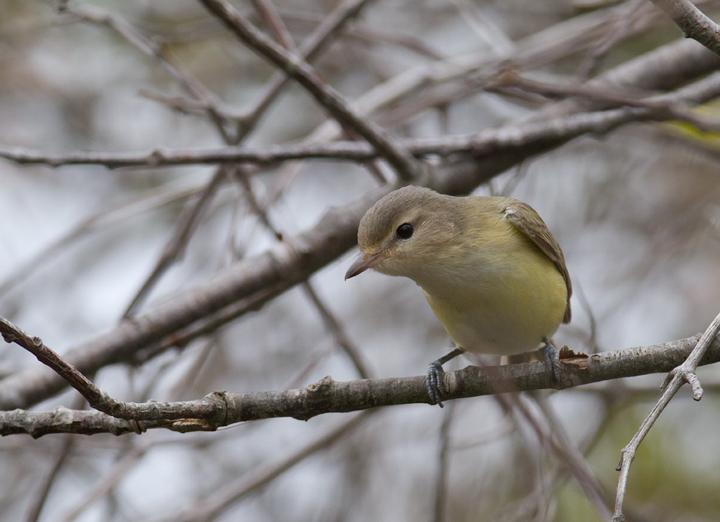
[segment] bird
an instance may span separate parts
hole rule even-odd
[[[359,223],[358,238],[360,253],[346,272],[346,280],[371,269],[382,274],[408,277],[420,286],[431,308],[455,344],[455,349],[430,364],[427,373],[427,385],[431,404],[442,404],[442,364],[465,352],[508,356],[543,349],[544,357],[556,380],[561,380],[557,349],[551,340],[561,323],[570,323],[572,285],[561,248],[538,213],[527,204],[512,198],[488,196],[451,197],[420,186],[405,186],[387,194],[369,209]]]

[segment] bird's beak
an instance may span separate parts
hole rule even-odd
[[[361,253],[353,262],[346,273],[345,280],[353,277],[373,267],[388,257],[385,251],[381,251],[375,254]]]

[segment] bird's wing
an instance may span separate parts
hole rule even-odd
[[[571,282],[562,251],[558,243],[537,212],[528,205],[513,199],[504,209],[505,215],[515,227],[533,241],[555,265],[563,277],[567,288],[567,304],[562,323],[569,323],[571,318],[570,298],[572,293],[572,287]]]

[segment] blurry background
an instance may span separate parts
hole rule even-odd
[[[255,422],[210,433],[180,434],[158,430],[139,436],[12,436],[0,440],[0,520],[84,521],[207,520],[301,521],[434,520],[441,447],[445,447],[446,483],[443,515],[447,521],[506,520],[588,521],[601,520],[574,480],[525,424],[490,397],[461,400],[443,409],[413,404],[377,412],[334,443],[315,450],[259,488],[252,481],[351,417],[330,413],[305,422],[288,419]],[[563,247],[575,288],[573,323],[560,329],[556,340],[578,351],[607,350],[680,339],[704,330],[720,308],[720,184],[715,137],[682,124],[630,123],[601,138],[587,136],[522,162],[474,190],[476,194],[506,194],[528,202],[540,213]],[[244,115],[261,96],[274,69],[238,42],[199,3],[188,0],[77,2],[60,14],[49,1],[0,1],[0,145],[51,152],[180,150],[223,146],[226,141],[203,109],[192,106],[178,76],[203,84],[224,117]],[[528,48],[515,45],[541,30],[550,52],[519,60],[516,67],[579,83],[678,39],[681,31],[649,2],[378,0],[366,6],[313,63],[324,79],[365,111],[375,103],[372,117],[400,138],[418,138],[477,132],[489,127],[543,117],[556,103],[535,94],[485,88],[477,79],[484,67],[463,69],[466,63],[510,63]],[[116,326],[153,269],[179,222],[215,175],[214,165],[110,170],[103,166],[24,166],[0,160],[0,313],[60,353]],[[94,377],[98,385],[120,400],[193,400],[214,390],[261,391],[304,386],[330,374],[335,380],[359,379],[358,371],[337,340],[346,335],[374,377],[418,375],[450,346],[448,338],[413,281],[372,274],[342,282],[353,251],[310,278],[317,299],[337,321],[340,329],[329,329],[306,287],[298,286],[209,335],[138,364],[106,366]],[[276,230],[289,237],[311,227],[328,207],[350,203],[379,184],[377,176],[361,165],[324,159],[249,169],[245,179],[221,175],[182,252],[136,309],[137,313],[199,284],[239,259],[264,251],[278,240],[254,210],[257,201]],[[645,440],[631,469],[627,503],[629,520],[708,521],[720,519],[717,368],[701,369],[706,398],[695,404],[684,388]],[[658,396],[662,374],[564,391],[551,396],[550,403],[610,497],[614,496],[619,455]],[[242,143],[249,148],[305,140],[327,120],[315,101],[291,81]],[[295,44],[301,43],[338,4],[330,0],[273,1]],[[15,345],[1,345],[0,378],[40,363]],[[423,73],[427,79],[382,105],[367,94],[390,96],[394,85]],[[237,10],[266,31],[268,26],[257,3],[236,1]],[[230,491],[211,514],[192,511],[223,488]],[[78,403],[71,391],[36,405],[39,410]],[[719,4],[706,1],[702,7],[710,16]],[[716,114],[709,103],[702,114]]]

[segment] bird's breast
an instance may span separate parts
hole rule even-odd
[[[563,277],[552,262],[537,249],[526,249],[488,259],[464,259],[462,269],[436,271],[435,276],[418,282],[423,289],[428,302],[454,342],[460,347],[472,352],[507,355],[529,351],[539,348],[544,338],[554,334],[562,320],[567,302],[567,290]]]

